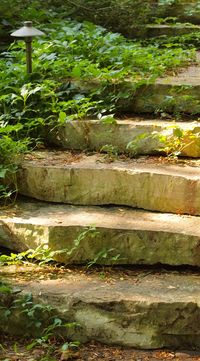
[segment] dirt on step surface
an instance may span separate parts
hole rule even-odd
[[[88,152],[68,151],[52,150],[45,149],[41,151],[34,151],[30,153],[25,155],[22,164],[30,164],[36,166],[49,166],[64,167],[69,165],[80,164],[91,164],[112,163],[116,163],[129,164],[129,166],[146,165],[156,166],[165,165],[171,165],[184,166],[199,167],[200,163],[200,159],[184,158],[172,158],[164,156],[156,156],[146,155],[134,158],[130,158],[123,154],[116,157],[108,156],[108,155],[96,152]]]
[[[186,85],[190,84],[192,86],[196,86],[200,84],[200,69],[199,65],[200,61],[200,51],[196,52],[196,64],[193,64],[187,67],[188,68],[184,68],[175,76],[170,76],[157,79],[156,83],[161,84],[180,85]]]
[[[55,344],[51,342],[47,345],[33,348],[32,350],[27,350],[27,346],[31,341],[23,341],[19,339],[0,337],[0,361],[65,361],[69,360],[80,361],[200,361],[200,353],[195,351],[176,351],[166,350],[144,351],[133,349],[128,349],[117,347],[111,347],[99,344],[100,343],[91,343],[81,346],[77,349],[73,350],[61,351],[61,345]]]

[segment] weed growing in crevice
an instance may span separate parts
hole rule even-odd
[[[55,308],[50,305],[43,302],[37,302],[31,293],[22,294],[20,289],[13,288],[5,283],[1,282],[0,287],[1,300],[0,303],[0,321],[1,319],[0,329],[5,333],[10,334],[15,333],[26,339],[26,341],[32,338],[32,342],[29,341],[26,347],[28,351],[39,346],[47,350],[50,355],[54,350],[54,346],[58,341],[61,345],[61,352],[71,348],[79,347],[79,341],[70,342],[72,341],[66,341],[66,337],[72,333],[78,328],[78,324],[74,322],[67,322],[58,312]]]
[[[170,158],[176,158],[180,156],[188,155],[193,154],[193,156],[198,156],[200,153],[200,135],[199,128],[189,129],[185,129],[173,124],[161,132],[155,130],[150,133],[143,133],[139,135],[133,140],[127,144],[126,149],[130,156],[137,156],[144,153],[145,149],[151,149],[151,152],[158,153],[162,153],[166,154]]]
[[[29,249],[25,251],[17,253],[12,252],[9,254],[0,254],[0,266],[4,266],[24,264],[36,264],[40,266],[51,265],[68,265],[72,263],[76,263],[79,259],[79,252],[82,252],[83,248],[87,250],[88,244],[92,254],[84,255],[84,261],[80,262],[87,268],[89,268],[94,265],[101,264],[107,264],[114,265],[117,261],[122,260],[120,253],[114,248],[108,248],[104,246],[101,247],[99,241],[101,240],[100,233],[94,226],[90,226],[84,228],[78,233],[76,237],[72,242],[70,247],[63,249],[54,250],[50,248],[47,244],[40,245],[34,249]],[[93,247],[91,242],[94,238],[97,243],[97,252],[93,256]]]

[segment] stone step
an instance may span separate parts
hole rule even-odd
[[[154,15],[155,17],[155,11],[158,18],[173,17],[177,19],[177,21],[183,21],[189,23],[200,24],[200,15],[199,0],[183,0],[179,1],[162,1],[159,5],[158,2],[153,2]]]
[[[118,153],[124,153],[129,155],[146,154],[155,154],[161,152],[175,153],[181,156],[196,157],[200,157],[200,121],[194,121],[180,122],[172,121],[164,121],[160,119],[145,119],[141,117],[129,118],[131,119],[117,120],[113,119],[112,123],[106,123],[106,120],[99,120],[69,121],[47,133],[49,144],[63,149],[100,151],[102,149]]]
[[[131,34],[134,39],[134,37],[141,38],[148,38],[157,37],[165,35],[170,37],[175,36],[179,36],[190,33],[199,32],[200,28],[200,26],[187,23],[175,23],[173,24],[150,24],[133,27],[132,30]]]
[[[86,342],[92,340],[99,341],[103,343],[147,349],[153,349],[165,347],[190,349],[199,348],[200,340],[199,322],[200,318],[200,281],[198,273],[191,273],[164,272],[153,270],[123,270],[117,269],[109,272],[104,269],[104,279],[101,271],[101,278],[97,271],[87,273],[80,269],[66,270],[61,272],[53,270],[48,273],[35,268],[25,270],[19,266],[13,268],[1,267],[0,273],[2,277],[23,290],[23,294],[32,293],[34,303],[51,305],[56,315],[67,322],[75,322],[77,326],[62,330],[66,339],[66,334],[76,341]],[[27,315],[20,313],[15,304],[15,308],[11,308],[11,314],[8,319],[4,317],[5,308],[0,308],[0,331],[24,335],[26,332],[35,334],[36,328],[32,329]],[[0,298],[0,304],[7,309],[8,305],[12,305],[9,293]],[[39,314],[37,320],[48,319],[49,315],[49,306],[45,312],[44,308],[40,319]],[[20,316],[24,318],[20,324]],[[19,297],[14,294],[13,298]]]
[[[116,108],[120,114],[125,113],[125,114],[130,113],[134,114],[149,113],[161,114],[172,113],[179,117],[181,114],[200,115],[200,52],[196,52],[196,60],[195,64],[192,64],[186,68],[183,68],[173,75],[170,75],[154,80],[147,79],[147,84],[142,85],[135,90],[135,80],[129,78],[119,84],[113,83],[113,92],[125,92],[131,94],[126,100],[124,97],[120,98],[116,102]],[[73,81],[81,90],[85,89],[93,91],[99,87],[99,83],[95,78],[93,81],[73,80]]]
[[[31,197],[41,200],[78,205],[122,205],[156,211],[184,214],[196,215],[200,215],[200,171],[199,164],[200,160],[195,160],[184,163],[170,164],[168,160],[154,157],[144,157],[137,159],[119,159],[115,160],[111,163],[102,155],[94,154],[89,156],[83,153],[74,155],[72,153],[63,151],[43,151],[39,152],[34,152],[26,156],[19,169],[17,177],[19,193]]]
[[[95,260],[95,264],[156,264],[200,266],[200,256],[199,252],[200,240],[200,222],[199,217],[150,212],[125,208],[110,207],[106,208],[100,207],[84,207],[50,204],[27,201],[20,201],[13,207],[0,211],[0,245],[18,251],[23,251],[27,249],[35,249],[39,246],[46,247],[53,251],[66,250],[59,255],[53,255],[54,259],[65,264],[87,264]]]
[[[154,112],[159,113],[165,112],[170,113],[177,113],[200,114],[200,65],[200,53],[197,51],[197,64],[181,70],[177,75],[173,75],[157,79],[154,84],[140,87],[136,93],[135,93],[130,101],[123,105],[122,101],[118,103],[122,111],[140,113],[150,113]]]

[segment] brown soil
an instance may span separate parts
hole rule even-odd
[[[30,281],[51,280],[58,278],[66,277],[72,279],[74,275],[75,278],[82,276],[87,281],[99,279],[102,280],[106,283],[112,284],[118,281],[132,280],[134,283],[138,283],[144,278],[151,274],[154,277],[165,274],[180,274],[185,275],[189,274],[199,276],[200,269],[198,267],[182,266],[177,267],[160,265],[146,266],[133,266],[135,265],[127,266],[95,266],[88,268],[85,266],[76,265],[66,266],[47,265],[41,266],[27,262],[27,264],[15,264],[7,266],[0,266],[0,280],[6,281],[7,279],[16,281],[16,284]]]
[[[53,340],[47,345],[36,347],[31,350],[27,350],[26,346],[31,343],[29,341],[23,341],[19,339],[0,337],[0,360],[3,361],[65,361],[69,360],[80,361],[143,361],[164,361],[162,360],[171,361],[200,361],[200,353],[198,352],[161,350],[149,351],[144,351],[133,349],[126,349],[118,347],[110,347],[96,343],[92,343],[80,346],[78,349],[64,351],[63,353],[61,350],[61,345],[54,344]]]
[[[93,152],[77,152],[54,150],[50,150],[36,151],[25,155],[24,160],[36,165],[49,166],[63,166],[91,159],[91,161],[98,163],[108,163],[117,161],[126,162],[130,162],[132,165],[137,164],[153,164],[155,165],[164,164],[187,165],[195,167],[200,167],[200,159],[186,158],[177,158],[162,156],[142,156],[134,158],[130,158],[123,154],[118,156]]]

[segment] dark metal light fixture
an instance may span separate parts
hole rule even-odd
[[[26,56],[27,72],[28,74],[32,73],[32,37],[45,35],[43,32],[37,29],[32,26],[32,21],[25,21],[24,24],[24,26],[18,30],[14,31],[16,32],[11,33],[11,36],[17,37],[24,38],[26,45]]]

